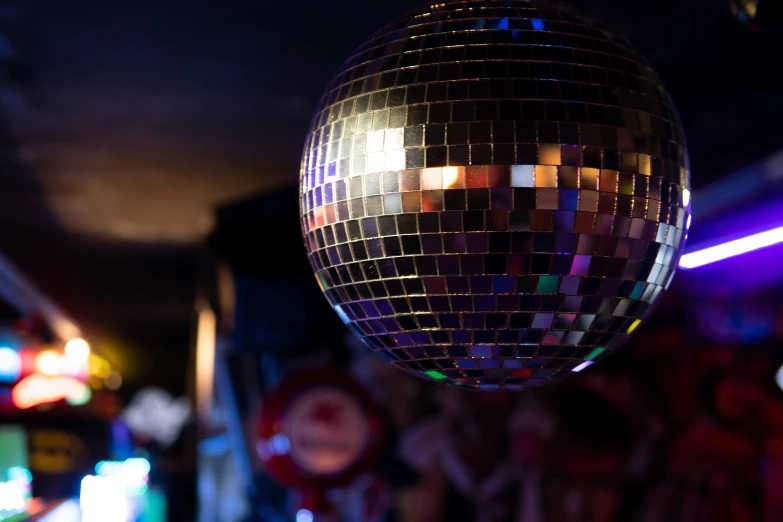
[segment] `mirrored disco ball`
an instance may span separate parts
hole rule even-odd
[[[431,3],[402,16],[375,33],[340,69],[319,104],[306,142],[300,181],[302,226],[311,264],[323,292],[341,318],[371,349],[401,369],[438,381],[482,389],[515,389],[556,380],[585,368],[619,347],[644,321],[670,284],[682,250],[690,217],[689,167],[683,131],[672,101],[651,68],[626,40],[590,16],[559,2],[508,0]]]

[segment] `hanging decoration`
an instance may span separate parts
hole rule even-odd
[[[516,389],[557,380],[586,368],[618,348],[643,324],[671,283],[690,226],[690,173],[684,133],[672,100],[651,67],[623,37],[589,15],[558,1],[465,0],[423,5],[378,30],[344,64],[324,93],[307,136],[300,174],[301,222],[309,259],[321,289],[341,319],[372,350],[403,370],[440,382],[481,389]]]
[[[325,368],[298,372],[287,375],[265,398],[261,410],[256,448],[259,457],[270,475],[283,486],[299,490],[302,495],[296,518],[300,522],[308,518],[312,522],[314,516],[332,510],[326,498],[327,490],[346,484],[374,465],[382,445],[382,419],[378,406],[370,400],[367,391],[348,374],[339,369]]]

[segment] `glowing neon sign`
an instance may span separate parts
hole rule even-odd
[[[25,378],[14,386],[12,390],[12,400],[15,406],[20,409],[27,409],[42,404],[54,402],[65,399],[72,404],[84,404],[85,398],[89,399],[89,390],[86,384],[74,378],[65,376],[46,376],[38,374],[34,374]]]

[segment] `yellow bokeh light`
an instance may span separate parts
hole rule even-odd
[[[53,350],[44,350],[37,355],[35,362],[36,370],[43,375],[52,376],[58,375],[62,372],[63,363],[61,354]]]
[[[89,373],[101,379],[105,379],[112,371],[111,365],[103,358],[94,354],[90,354],[88,361],[88,365]]]

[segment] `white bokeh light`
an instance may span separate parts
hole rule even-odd
[[[83,338],[74,338],[67,342],[65,349],[65,354],[68,359],[75,362],[84,363],[88,361],[90,353],[90,346]]]
[[[305,509],[300,509],[296,514],[296,522],[313,522],[314,519],[313,515],[310,511]]]

